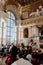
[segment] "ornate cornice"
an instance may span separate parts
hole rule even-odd
[[[32,24],[37,25],[35,24],[39,25],[37,24],[43,24],[43,16],[38,16],[40,17],[36,17],[24,20],[21,20],[21,25],[27,25]]]

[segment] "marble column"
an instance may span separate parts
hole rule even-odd
[[[1,36],[2,34],[1,39],[1,44],[6,44],[6,36],[4,35],[6,35],[5,31],[6,33],[5,27],[6,29],[6,17],[9,15],[3,11],[0,11],[0,17],[1,21],[2,31]]]
[[[17,44],[21,43],[20,42],[20,35],[21,23],[20,25],[21,20],[18,20],[17,29]]]

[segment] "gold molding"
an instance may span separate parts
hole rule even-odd
[[[38,0],[38,1],[26,6],[22,7],[22,12],[28,11],[29,12],[35,11],[40,5],[43,5],[43,0]]]
[[[36,17],[24,20],[21,20],[21,25],[26,25],[34,23],[36,24],[41,23],[43,23],[43,16],[38,16],[40,17]]]

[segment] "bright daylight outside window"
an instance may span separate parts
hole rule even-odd
[[[5,22],[4,23],[4,27],[2,24],[2,20],[0,16],[0,44],[2,44],[9,43],[7,44],[12,43],[14,42],[15,44],[17,40],[15,39],[17,39],[16,36],[17,31],[16,26],[16,19],[12,12],[8,11],[7,13],[8,15]],[[3,32],[3,33],[2,34],[2,32]]]
[[[16,26],[16,19],[12,12],[9,11],[7,12],[8,14],[6,26],[6,41],[9,43],[14,43],[12,42],[16,43],[16,35],[17,31]]]

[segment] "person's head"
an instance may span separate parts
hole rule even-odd
[[[17,55],[17,59],[23,58],[22,53],[21,53]]]
[[[14,46],[14,43],[10,44],[13,46]]]
[[[34,44],[36,45],[38,43],[35,42]]]
[[[19,55],[20,59],[21,58],[23,57],[21,52]]]
[[[1,46],[4,46],[2,43]]]
[[[41,50],[37,51],[40,53],[41,53]]]
[[[24,44],[22,43],[21,42],[21,47],[24,48]]]
[[[33,39],[31,39],[30,42],[33,43],[34,43]]]

